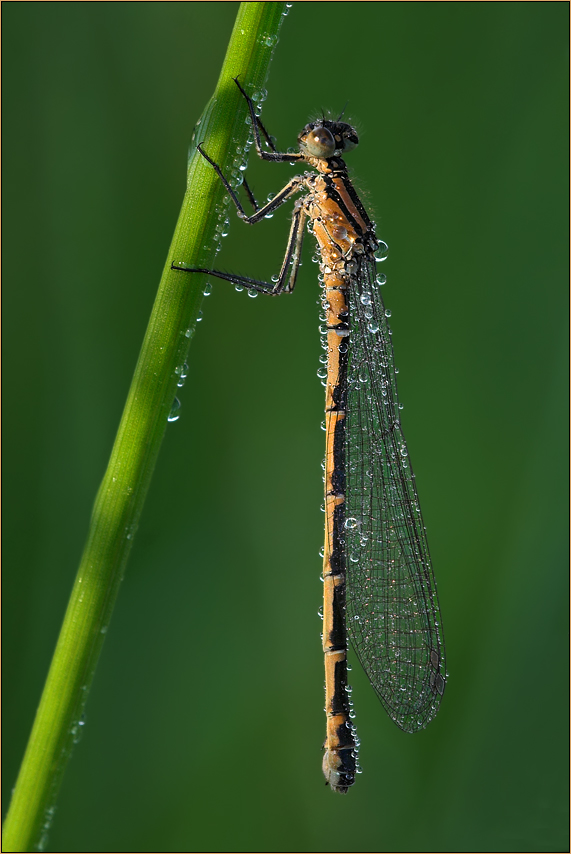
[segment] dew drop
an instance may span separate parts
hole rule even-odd
[[[175,373],[180,377],[177,383],[177,387],[182,387],[184,384],[188,374],[188,366],[185,362],[182,366],[177,366],[175,369]]]
[[[179,400],[175,397],[170,411],[167,419],[169,422],[173,422],[177,420],[180,416],[180,411],[181,405]]]

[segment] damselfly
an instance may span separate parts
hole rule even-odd
[[[377,274],[376,263],[385,259],[388,245],[377,239],[371,222],[350,180],[342,155],[359,144],[356,130],[346,122],[323,119],[309,123],[298,136],[298,153],[279,153],[257,115],[253,102],[235,80],[249,108],[257,154],[264,160],[307,164],[315,170],[295,176],[261,209],[246,184],[254,214],[247,216],[237,195],[218,166],[199,145],[198,149],[217,172],[244,223],[257,224],[296,193],[306,192],[295,204],[285,257],[276,283],[200,268],[189,268],[173,263],[171,269],[191,273],[205,273],[257,292],[274,296],[293,291],[298,270],[306,220],[316,239],[320,255],[323,318],[322,337],[327,359],[323,374],[326,396],[325,512],[323,635],[327,730],[322,769],[333,790],[346,793],[356,774],[358,741],[353,724],[347,677],[347,637],[390,718],[405,732],[414,732],[426,726],[438,710],[446,679],[443,638],[436,587],[413,474],[401,426],[391,334],[380,290],[386,277]],[[262,149],[260,130],[272,150]]]

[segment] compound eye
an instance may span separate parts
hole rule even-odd
[[[334,137],[328,129],[321,126],[317,126],[303,134],[300,139],[300,144],[310,156],[321,158],[327,158],[332,156],[336,148]]]
[[[358,144],[358,139],[355,133],[351,134],[353,135],[348,135],[344,136],[344,143],[343,150],[346,152],[355,148]]]
[[[344,129],[342,134],[343,140],[343,150],[346,152],[351,150],[357,146],[359,141],[358,136],[354,129],[350,126],[346,125]]]

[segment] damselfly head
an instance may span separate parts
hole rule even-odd
[[[351,125],[343,122],[321,119],[314,122],[309,123],[298,136],[298,143],[302,153],[309,156],[325,159],[342,154],[357,146],[358,138],[356,131]]]

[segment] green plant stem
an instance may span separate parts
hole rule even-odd
[[[212,266],[224,211],[224,190],[212,167],[194,150],[197,141],[208,139],[208,152],[230,175],[238,141],[243,148],[248,134],[245,103],[231,78],[237,76],[250,93],[260,91],[265,82],[272,53],[285,9],[285,3],[241,3],[216,91],[197,126],[188,169],[187,189],[106,473],[96,497],[85,547],[4,826],[3,851],[20,852],[43,848],[65,766],[82,725],[81,717],[162,441],[202,300],[203,276],[187,276],[170,270],[174,261],[190,266]]]

